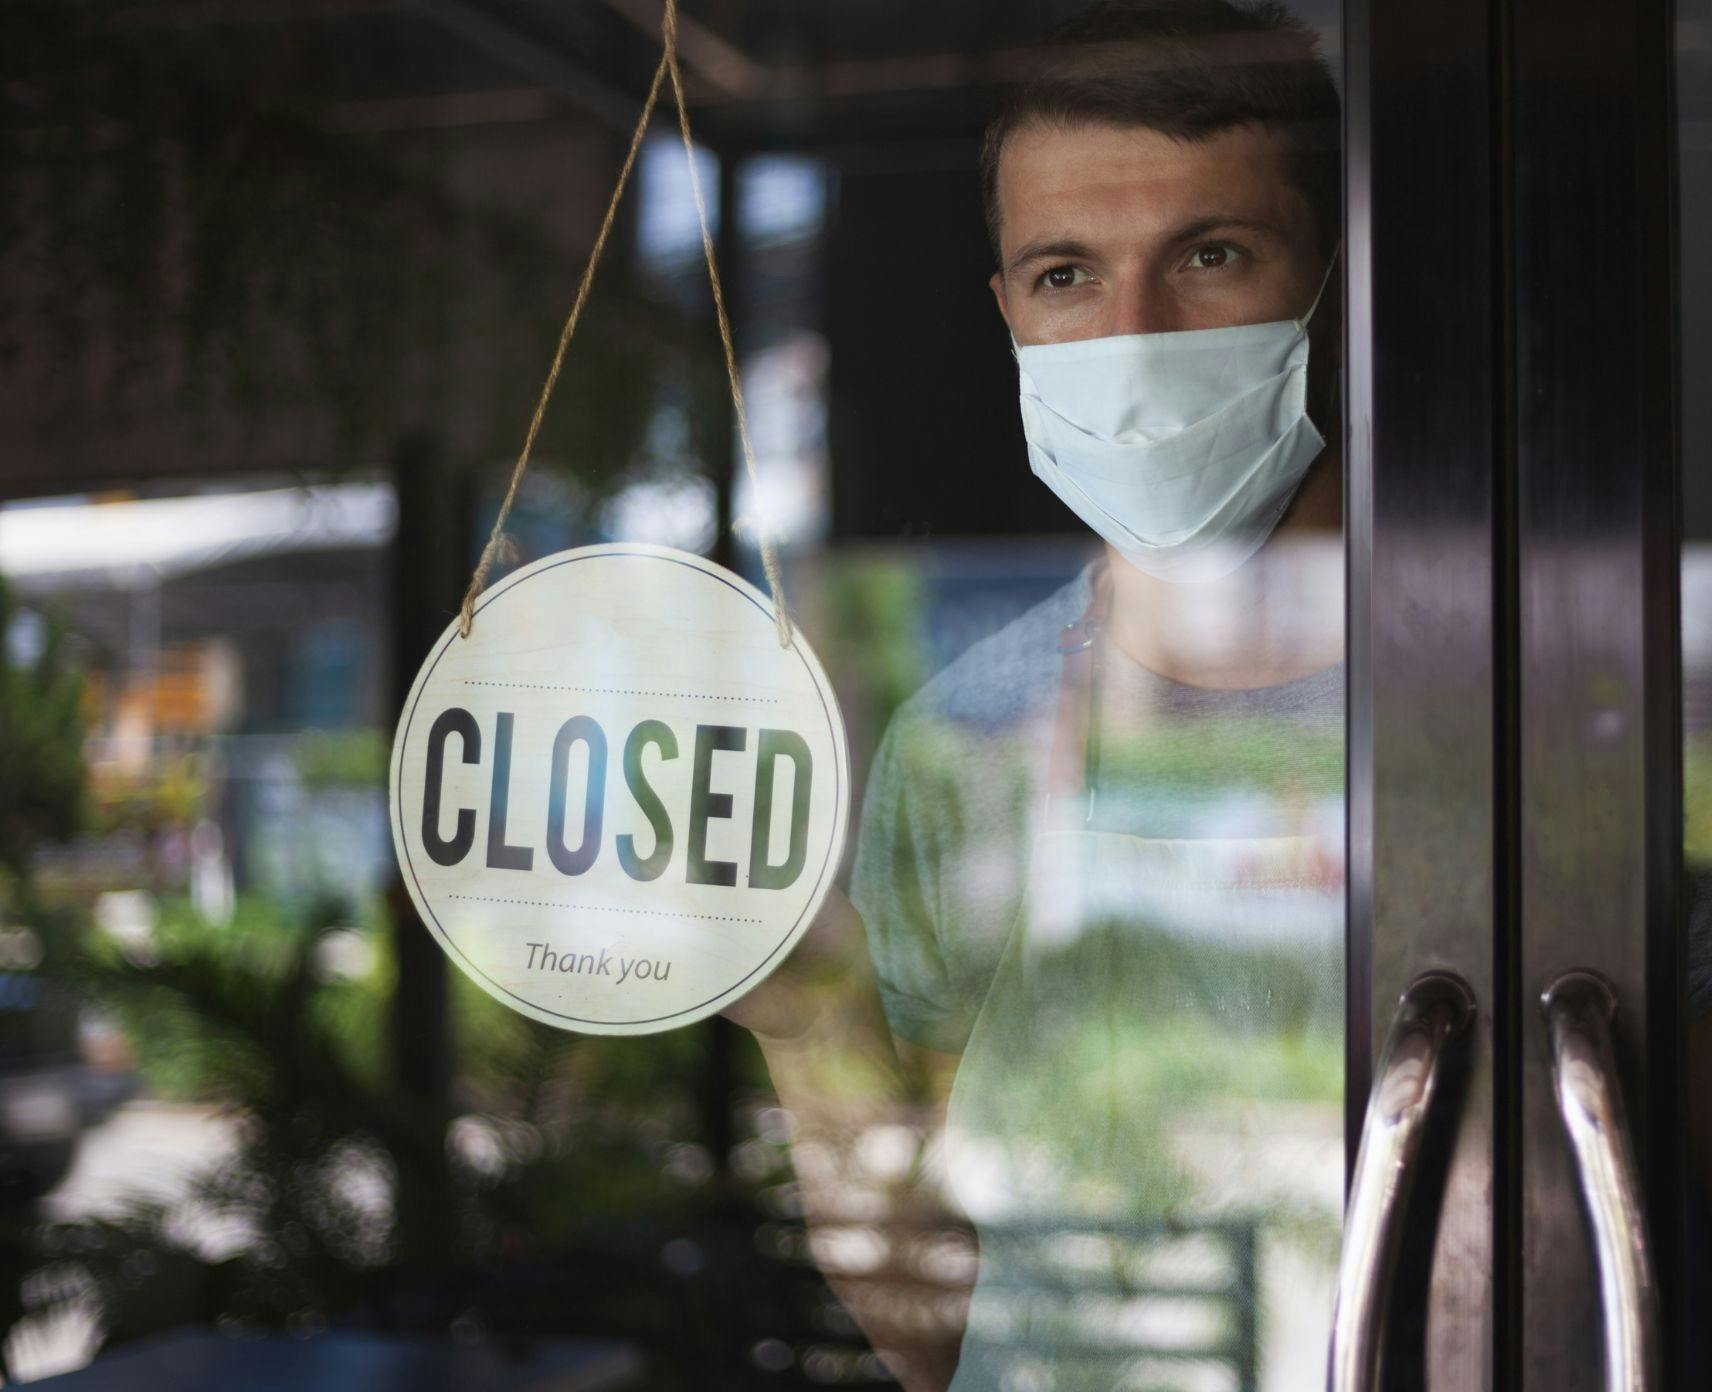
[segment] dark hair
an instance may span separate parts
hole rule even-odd
[[[1002,97],[1000,108],[987,130],[981,160],[986,215],[995,255],[999,255],[998,165],[1006,138],[1031,122],[1144,126],[1178,139],[1199,140],[1240,124],[1255,123],[1286,134],[1289,144],[1287,175],[1312,206],[1322,253],[1329,255],[1340,227],[1339,99],[1329,71],[1317,52],[1317,34],[1274,0],[1243,4],[1222,0],[1102,0],[1059,26],[1028,56],[1021,76]]]

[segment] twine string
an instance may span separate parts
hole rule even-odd
[[[723,350],[744,467],[754,499],[760,499],[760,488],[735,350],[732,330],[696,162],[681,73],[676,53],[676,0],[667,0],[665,58],[673,91],[710,284]],[[791,622],[783,600],[783,582],[775,546],[763,519],[757,519],[757,538],[765,576],[773,600],[780,648],[789,648],[792,636]]]
[[[473,627],[474,608],[494,564],[513,558],[516,549],[504,529],[530,458],[569,345],[578,324],[661,90],[669,77],[678,114],[678,120],[718,324],[745,472],[754,495],[760,491],[731,326],[698,172],[677,50],[677,0],[665,0],[662,28],[662,54],[557,347],[490,537],[483,549],[460,610],[459,634],[467,640]],[[780,648],[791,646],[793,631],[784,600],[782,574],[775,543],[763,520],[757,523],[757,541],[775,613]]]

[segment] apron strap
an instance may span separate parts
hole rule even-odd
[[[1048,774],[1047,799],[1082,803],[1084,821],[1092,819],[1094,799],[1090,768],[1097,764],[1097,753],[1092,749],[1094,691],[1097,678],[1098,641],[1110,609],[1111,582],[1108,566],[1101,561],[1093,577],[1091,598],[1083,617],[1061,629],[1057,646],[1062,662]]]

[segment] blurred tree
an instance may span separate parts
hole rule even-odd
[[[743,1174],[720,1181],[695,1135],[695,1036],[682,1032],[638,1040],[573,1037],[509,1011],[460,975],[453,984],[461,1035],[472,1042],[451,1127],[439,1108],[389,1085],[379,1007],[391,989],[390,937],[376,921],[359,930],[374,955],[359,972],[337,966],[356,933],[332,905],[295,919],[262,900],[242,899],[231,925],[209,925],[184,901],[165,901],[151,952],[140,958],[108,940],[93,940],[84,967],[87,987],[122,1018],[157,1094],[220,1104],[236,1145],[197,1181],[187,1203],[140,1200],[115,1213],[40,1227],[36,1258],[64,1276],[63,1288],[95,1303],[104,1348],[189,1323],[310,1333],[331,1323],[414,1331],[461,1330],[464,1338],[575,1334],[630,1339],[650,1354],[652,1388],[706,1387],[717,1360],[719,1385],[738,1387],[758,1338],[803,1338],[832,1302],[793,1224],[789,1162],[777,1116],[766,1140],[752,1117],[743,1128]],[[406,1212],[411,1177],[444,1170],[436,1208]],[[242,1241],[203,1242],[210,1227]]]
[[[0,867],[17,886],[27,883],[31,856],[42,843],[67,840],[81,828],[86,810],[82,749],[84,736],[82,669],[69,656],[63,627],[33,610],[19,607],[5,583],[0,580],[0,635],[5,643],[0,669]]]
[[[86,807],[82,751],[84,736],[82,667],[71,656],[63,629],[48,618],[15,602],[11,590],[0,580],[0,910],[9,929],[33,932],[43,952],[25,1007],[0,1013],[0,1062],[19,1069],[38,1056],[60,1057],[75,1047],[75,1019],[70,998],[51,979],[66,950],[67,916],[38,904],[30,874],[35,853],[42,845],[71,838],[83,827]],[[40,1190],[41,1176],[0,1167],[0,1377],[7,1376],[5,1337],[23,1315],[21,1280],[29,1263],[27,1202]]]

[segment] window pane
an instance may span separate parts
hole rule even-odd
[[[1086,9],[1082,3],[684,2],[679,43],[695,154],[688,164],[667,88],[603,243],[602,226],[658,56],[657,6],[24,6],[0,21],[27,113],[0,131],[0,288],[15,349],[0,367],[9,456],[0,511],[0,785],[0,1193],[18,1219],[5,1376],[72,1369],[155,1335],[307,1382],[379,1367],[506,1387],[559,1374],[642,1388],[1309,1389],[1323,1385],[1344,1177],[1344,615],[1338,7]],[[486,554],[485,595],[546,556],[621,541],[676,549],[769,588],[767,542],[799,637],[825,667],[849,738],[850,832],[833,890],[797,951],[718,1019],[655,1034],[597,1038],[516,1011],[439,947],[402,878],[389,831],[390,752],[406,696]],[[567,800],[503,809],[497,727],[466,743],[444,825],[469,810],[472,870],[520,876],[491,938],[586,962],[640,937],[573,899],[595,882],[622,895],[597,909],[659,917],[640,874],[599,879],[651,834],[621,749],[563,755],[609,814],[582,813],[596,869],[565,869]],[[616,648],[588,647],[555,695],[557,719],[600,719],[645,685]],[[744,416],[735,409],[703,253],[704,213],[729,309]],[[537,429],[539,394],[596,244],[604,251]],[[705,917],[738,920],[761,887],[707,883]],[[706,716],[662,706],[687,773]],[[668,882],[689,880],[690,836],[679,836],[656,840]],[[741,801],[711,837],[771,823]]]

